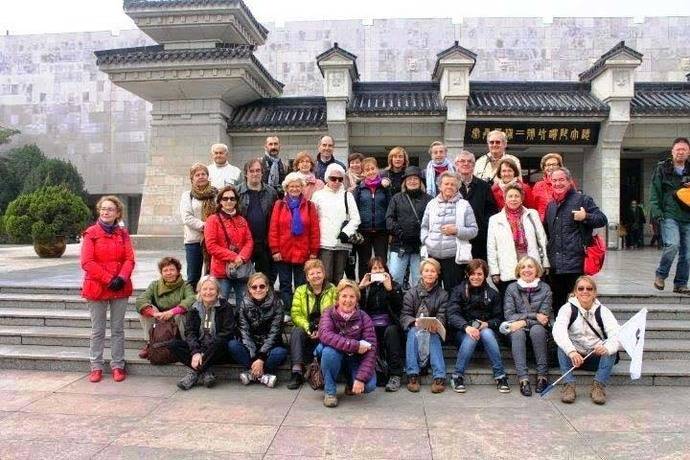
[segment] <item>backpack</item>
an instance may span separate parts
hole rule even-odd
[[[591,232],[586,225],[580,224],[584,245],[585,243],[585,254],[583,264],[583,273],[586,275],[593,276],[600,272],[604,264],[607,247],[606,243],[600,234],[592,235]]]
[[[603,337],[595,330],[592,327],[592,331],[602,340],[606,340],[608,337],[604,327],[603,320],[601,314],[601,307],[596,309],[594,313],[595,319],[601,331],[602,331]],[[575,305],[568,301],[571,309],[571,313],[568,326],[569,330],[579,315],[579,309]],[[616,365],[620,360],[619,352],[617,352],[615,361]]]
[[[150,363],[154,365],[161,365],[174,363],[178,360],[171,351],[169,347],[174,341],[180,339],[179,330],[174,320],[172,319],[167,321],[162,321],[156,320],[149,330],[149,343],[148,347]]]

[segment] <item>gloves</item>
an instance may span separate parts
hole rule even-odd
[[[341,243],[348,244],[349,242],[350,237],[345,233],[341,231],[338,236],[338,238]]]
[[[121,277],[117,276],[118,277],[113,278],[108,285],[108,289],[114,291],[118,291],[124,288],[125,284],[125,280]]]

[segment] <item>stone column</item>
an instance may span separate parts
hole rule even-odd
[[[207,164],[211,163],[210,146],[214,143],[228,143],[227,122],[233,109],[220,99],[201,99],[197,100],[153,101],[151,130],[150,160],[147,168],[139,226],[139,235],[167,236],[179,240],[182,224],[178,209],[182,192],[190,189],[190,183],[188,173],[190,166],[196,162]]]

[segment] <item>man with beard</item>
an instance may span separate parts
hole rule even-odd
[[[280,152],[280,141],[278,136],[267,136],[265,143],[265,153],[262,159],[262,166],[263,170],[262,179],[262,183],[269,185],[278,192],[279,196],[283,197],[282,182],[287,174],[287,168],[285,164],[279,156]]]
[[[341,166],[345,170],[347,169],[345,165],[334,157],[333,153],[335,145],[332,136],[326,135],[319,140],[318,148],[317,160],[314,172],[316,178],[326,183],[325,176],[326,169],[330,164],[335,163]]]

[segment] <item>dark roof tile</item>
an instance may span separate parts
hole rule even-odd
[[[636,116],[690,116],[690,83],[686,82],[681,82],[677,83],[635,83],[635,94],[631,102],[631,115]]]
[[[353,99],[348,108],[348,112],[354,114],[399,115],[409,115],[420,114],[431,115],[445,113],[445,107],[439,97],[439,86],[437,82],[355,82],[353,86]]]
[[[322,97],[286,97],[284,98],[265,98],[240,107],[236,109],[228,125],[230,131],[273,129],[326,128],[326,100]]]

